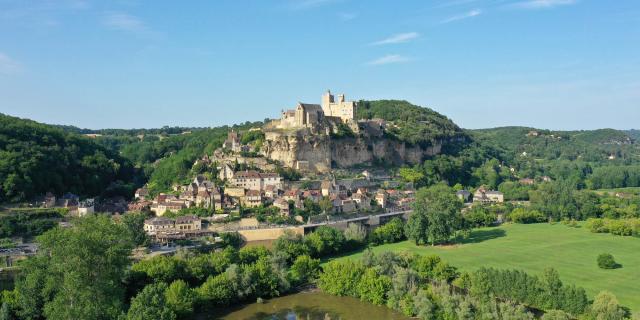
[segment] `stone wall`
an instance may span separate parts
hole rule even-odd
[[[285,233],[288,229],[296,234],[304,235],[304,227],[289,227],[287,228],[278,228],[262,229],[242,230],[238,231],[244,241],[252,241],[273,240],[277,239]]]

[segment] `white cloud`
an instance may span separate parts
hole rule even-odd
[[[299,10],[311,8],[320,6],[328,4],[336,1],[338,0],[299,0],[293,2],[290,7],[295,10]]]
[[[440,22],[443,23],[448,23],[456,21],[474,17],[478,16],[482,14],[482,11],[479,9],[475,9],[468,12],[459,15],[453,16],[442,21]]]
[[[404,56],[399,55],[395,54],[389,54],[391,55],[386,55],[377,59],[367,62],[367,65],[381,65],[398,63],[402,63],[410,61],[410,59]]]
[[[20,73],[22,70],[22,66],[16,61],[11,58],[5,54],[1,52],[0,53],[0,75],[12,75]]]
[[[404,33],[396,34],[382,40],[371,43],[371,45],[379,45],[394,44],[407,42],[417,38],[421,35],[420,34],[416,32],[407,32],[409,33]]]
[[[524,1],[513,4],[513,6],[524,9],[537,9],[550,8],[558,6],[569,5],[577,4],[577,0],[530,0],[528,1]]]
[[[106,14],[103,20],[104,25],[112,29],[117,30],[136,33],[140,33],[148,31],[148,29],[142,21],[136,17],[125,13],[110,13]]]
[[[340,12],[339,14],[338,12],[338,17],[343,21],[349,21],[354,19],[357,18],[358,15],[354,13],[352,13]]]

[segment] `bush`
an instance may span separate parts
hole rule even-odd
[[[598,256],[597,261],[599,267],[603,269],[614,269],[619,267],[619,264],[616,263],[613,256],[611,254],[607,253],[603,253]]]
[[[536,210],[529,210],[522,208],[516,208],[511,212],[509,216],[511,221],[524,224],[545,222],[546,218],[542,213]]]
[[[610,233],[614,235],[627,236],[637,236],[640,231],[640,219],[636,218],[623,219],[593,218],[588,220],[586,226],[591,232],[598,233]]]

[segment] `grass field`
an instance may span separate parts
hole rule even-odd
[[[405,251],[423,254],[436,254],[462,270],[472,271],[482,266],[509,269],[520,269],[532,274],[540,275],[545,267],[552,267],[558,270],[564,283],[571,283],[584,288],[591,300],[600,290],[609,290],[617,296],[621,303],[635,311],[640,311],[640,238],[614,236],[609,234],[594,234],[583,228],[574,228],[563,225],[537,224],[530,225],[510,224],[498,227],[478,229],[473,231],[469,239],[458,245],[438,247],[416,246],[409,241],[375,247],[373,252],[392,251]],[[605,252],[613,254],[617,262],[621,264],[622,268],[611,270],[604,270],[597,267],[596,259],[599,254]],[[361,256],[361,252],[335,259],[355,258]]]

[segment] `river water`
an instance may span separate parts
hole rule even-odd
[[[349,297],[338,297],[319,292],[305,292],[271,299],[261,303],[255,303],[225,310],[215,314],[204,316],[198,319],[217,320],[356,320],[360,319],[369,320],[406,320],[411,319],[385,307],[377,306]]]

